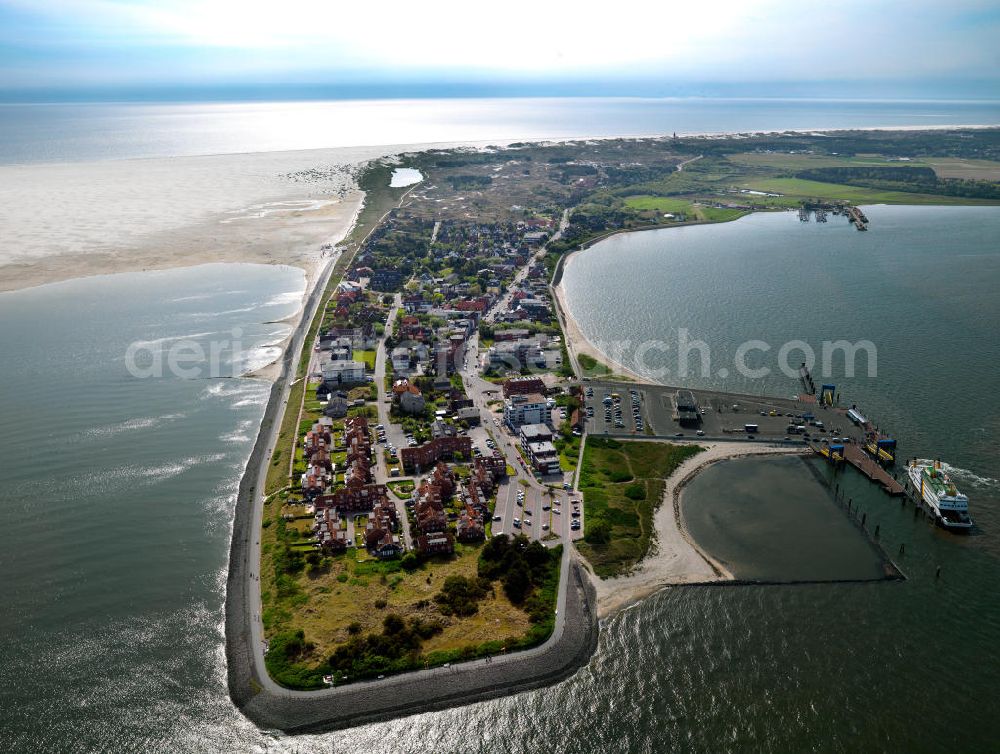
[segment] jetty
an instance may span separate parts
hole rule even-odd
[[[867,231],[869,221],[865,214],[857,206],[849,206],[847,210],[847,216],[849,221],[860,231]]]
[[[877,463],[855,443],[847,443],[827,446],[819,443],[809,443],[812,450],[835,465],[846,462],[855,468],[871,481],[880,485],[884,492],[894,497],[904,495],[905,490],[902,484],[882,466]]]
[[[816,390],[812,376],[808,367],[803,361],[799,369],[799,377],[806,394],[811,396],[815,396]]]

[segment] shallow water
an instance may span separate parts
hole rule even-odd
[[[734,459],[717,463],[700,473],[684,488],[681,499],[681,512],[684,525],[698,545],[725,566],[736,579],[772,582],[870,580],[883,579],[882,556],[834,501],[833,492],[808,464],[813,464],[797,457],[764,459],[756,458]]]

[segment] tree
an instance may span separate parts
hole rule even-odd
[[[400,565],[404,570],[411,571],[415,570],[420,564],[419,559],[414,552],[410,551],[403,555],[402,559],[400,561]]]
[[[531,588],[531,575],[528,566],[523,559],[519,558],[512,563],[503,580],[503,585],[504,591],[510,601],[515,604],[519,604],[524,601]]]

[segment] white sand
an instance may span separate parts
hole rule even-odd
[[[593,577],[598,597],[598,615],[603,618],[608,617],[667,586],[673,585],[732,580],[733,576],[723,565],[699,548],[684,528],[680,513],[681,492],[687,483],[698,473],[711,464],[726,459],[754,455],[797,454],[803,451],[799,448],[775,448],[743,443],[704,443],[705,450],[683,463],[666,481],[663,499],[654,516],[655,537],[648,554],[630,575],[603,580]]]
[[[304,268],[312,281],[323,243],[335,243],[350,230],[362,198],[353,177],[367,160],[441,145],[389,145],[381,146],[225,155],[0,166],[0,226],[4,231],[4,243],[0,247],[0,292],[83,276],[233,261],[288,264]]]
[[[303,300],[312,292],[322,267],[331,261],[332,252],[322,247],[337,244],[349,233],[363,204],[363,193],[357,189],[354,175],[365,161],[406,151],[400,145],[269,153],[0,166],[0,225],[4,230],[4,242],[0,247],[0,292],[85,276],[192,266],[210,262],[240,262],[293,265],[307,273]],[[264,366],[252,375],[272,380],[278,370]],[[294,329],[300,313],[285,320]]]

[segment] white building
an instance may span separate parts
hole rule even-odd
[[[327,362],[322,365],[322,375],[325,383],[334,384],[353,384],[365,382],[365,363],[351,360],[335,360]]]
[[[533,467],[543,474],[550,474],[559,473],[561,469],[558,451],[550,440],[541,442],[533,442],[528,444],[526,451]]]
[[[551,413],[546,400],[542,395],[536,393],[525,395],[514,395],[504,401],[504,421],[513,429],[529,424],[542,424],[547,423]]]

